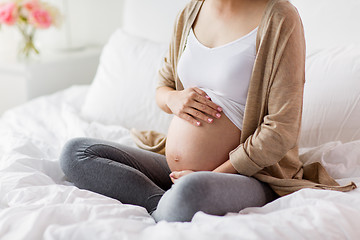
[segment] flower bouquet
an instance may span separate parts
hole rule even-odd
[[[22,36],[22,41],[18,53],[20,58],[28,59],[31,54],[39,54],[39,50],[37,48],[34,43],[34,39],[35,33],[37,29],[46,29],[52,26],[58,27],[60,23],[60,14],[57,8],[51,5],[40,0],[14,0],[4,3],[0,3],[0,25],[16,26],[20,32]]]

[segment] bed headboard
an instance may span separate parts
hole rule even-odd
[[[358,25],[360,21],[360,0],[348,0],[344,1],[338,0],[290,0],[297,8],[301,16],[304,25],[306,42],[307,43],[308,53],[316,49],[333,47],[336,46],[345,46],[351,44],[360,44],[360,37]]]
[[[176,15],[190,0],[125,0],[124,6],[123,23],[123,28],[128,32],[153,40],[160,42],[167,43],[170,41],[172,31]]]

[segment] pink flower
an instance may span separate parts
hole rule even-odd
[[[11,2],[12,3],[7,3],[0,5],[0,23],[3,23],[8,25],[12,25],[16,22],[17,18],[16,11],[16,4]]]
[[[45,10],[41,9],[35,9],[31,12],[31,16],[30,20],[36,27],[45,29],[50,27],[52,23],[52,18],[49,12]]]
[[[39,4],[38,0],[28,0],[30,1],[26,1],[23,5],[28,11],[32,11],[38,8],[39,8],[40,4]]]

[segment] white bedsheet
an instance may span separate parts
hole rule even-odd
[[[63,145],[69,138],[83,136],[101,138],[134,146],[128,129],[118,126],[107,126],[94,122],[87,122],[78,115],[81,104],[88,89],[87,86],[75,86],[48,96],[41,97],[6,112],[0,120],[0,239],[52,239],[168,239],[300,239],[360,239],[360,189],[345,193],[332,191],[305,189],[279,199],[261,208],[249,208],[237,213],[230,213],[223,217],[211,216],[198,211],[191,223],[170,223],[163,221],[156,224],[143,207],[123,204],[116,200],[88,191],[79,189],[66,181],[58,163],[58,156]],[[321,161],[332,176],[342,183],[353,181],[360,186],[360,140],[348,143],[332,142],[315,149],[300,149],[309,161]]]

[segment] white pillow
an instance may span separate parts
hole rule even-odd
[[[167,132],[172,115],[165,113],[156,105],[155,92],[157,81],[157,72],[161,65],[164,57],[168,48],[168,44],[162,44],[129,34],[122,29],[118,29],[112,35],[102,52],[96,76],[90,88],[81,111],[82,116],[88,120],[108,124],[120,125],[129,129],[133,127],[142,130],[154,130],[163,133]]]
[[[360,139],[360,45],[350,45],[346,47],[339,47],[319,50],[309,55],[306,60],[306,80],[304,90],[303,112],[300,142],[300,147],[314,147],[332,141],[342,141],[343,143],[355,140]]]
[[[299,148],[299,154],[300,160],[306,165],[316,162],[320,162],[331,176],[336,179],[356,177],[360,177],[360,140],[345,143],[341,143],[340,141],[329,142],[316,147],[310,148]]]
[[[96,121],[106,124],[112,124],[121,125],[129,129],[133,127],[142,130],[154,130],[166,134],[172,115],[165,113],[156,105],[155,94],[157,80],[157,72],[167,51],[168,44],[155,42],[129,34],[119,28],[112,36],[103,50],[95,79],[90,88],[81,112],[83,116],[89,120]],[[347,142],[360,139],[360,45],[350,45],[346,47],[341,47],[319,50],[307,56],[306,63],[306,80],[304,94],[303,114],[299,147],[314,147],[332,141],[338,141]]]

